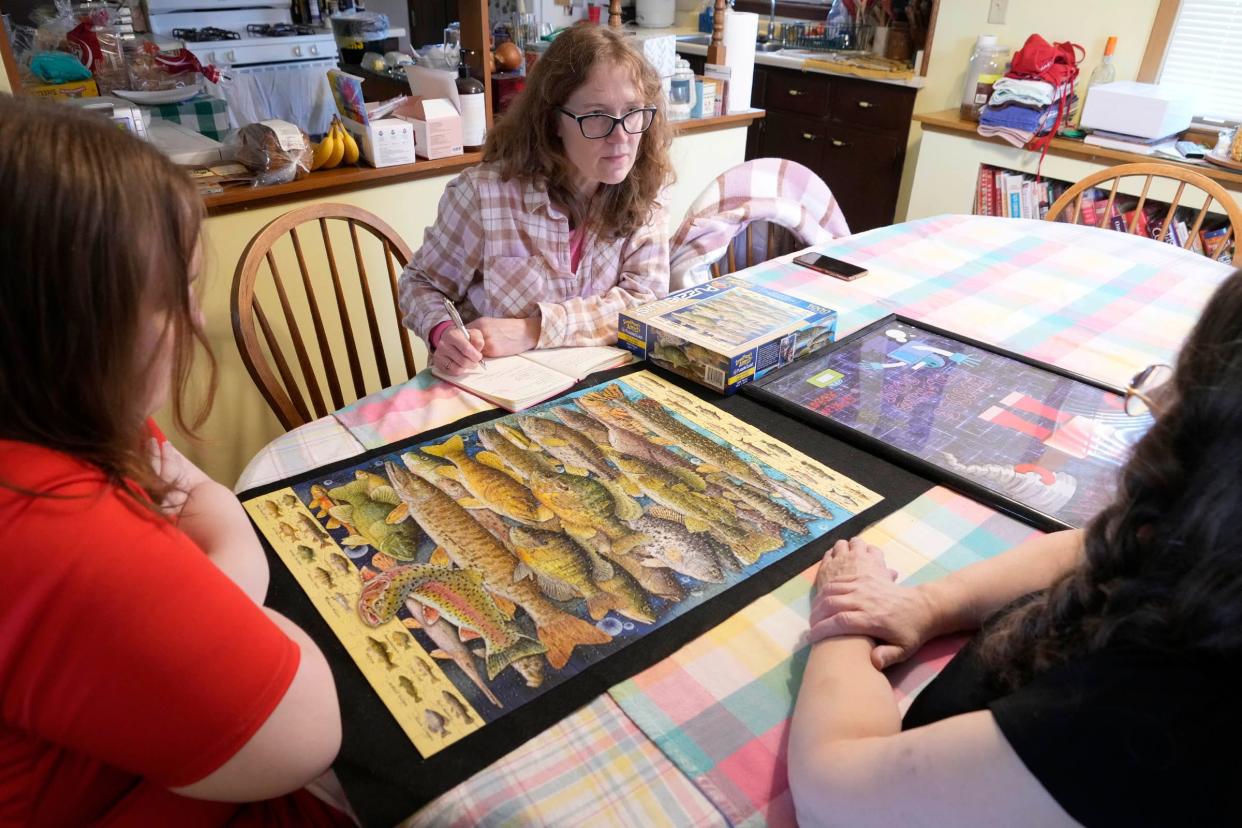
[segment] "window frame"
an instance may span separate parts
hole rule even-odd
[[[1182,0],[1160,0],[1137,76],[1137,81],[1145,83],[1158,83],[1164,60],[1168,50]],[[1240,125],[1240,121],[1216,118],[1209,118],[1195,113],[1192,122],[1194,126],[1202,126],[1216,129],[1229,128]]]

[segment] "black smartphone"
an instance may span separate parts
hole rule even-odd
[[[808,253],[797,257],[793,261],[795,263],[836,278],[847,281],[852,281],[866,275],[868,271],[863,267],[821,254],[815,253]]]

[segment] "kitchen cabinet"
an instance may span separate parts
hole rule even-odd
[[[751,106],[766,110],[766,117],[751,125],[747,140],[746,158],[781,157],[803,164],[823,178],[838,200],[852,231],[857,232],[893,223],[917,89],[900,85],[756,64]],[[684,54],[695,72],[702,74],[704,57]]]

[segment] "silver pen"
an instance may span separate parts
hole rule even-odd
[[[445,310],[453,324],[458,330],[465,337],[467,342],[470,342],[469,332],[454,305],[448,298],[442,296],[442,300]],[[486,368],[485,362],[480,357],[480,366]]]

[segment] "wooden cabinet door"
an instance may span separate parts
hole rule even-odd
[[[820,173],[828,126],[820,119],[769,109],[765,117],[757,157],[774,157],[792,160]]]
[[[905,148],[894,136],[869,130],[830,123],[825,128],[825,139],[822,143],[821,163],[817,170],[834,194],[853,232],[889,225],[893,222]]]

